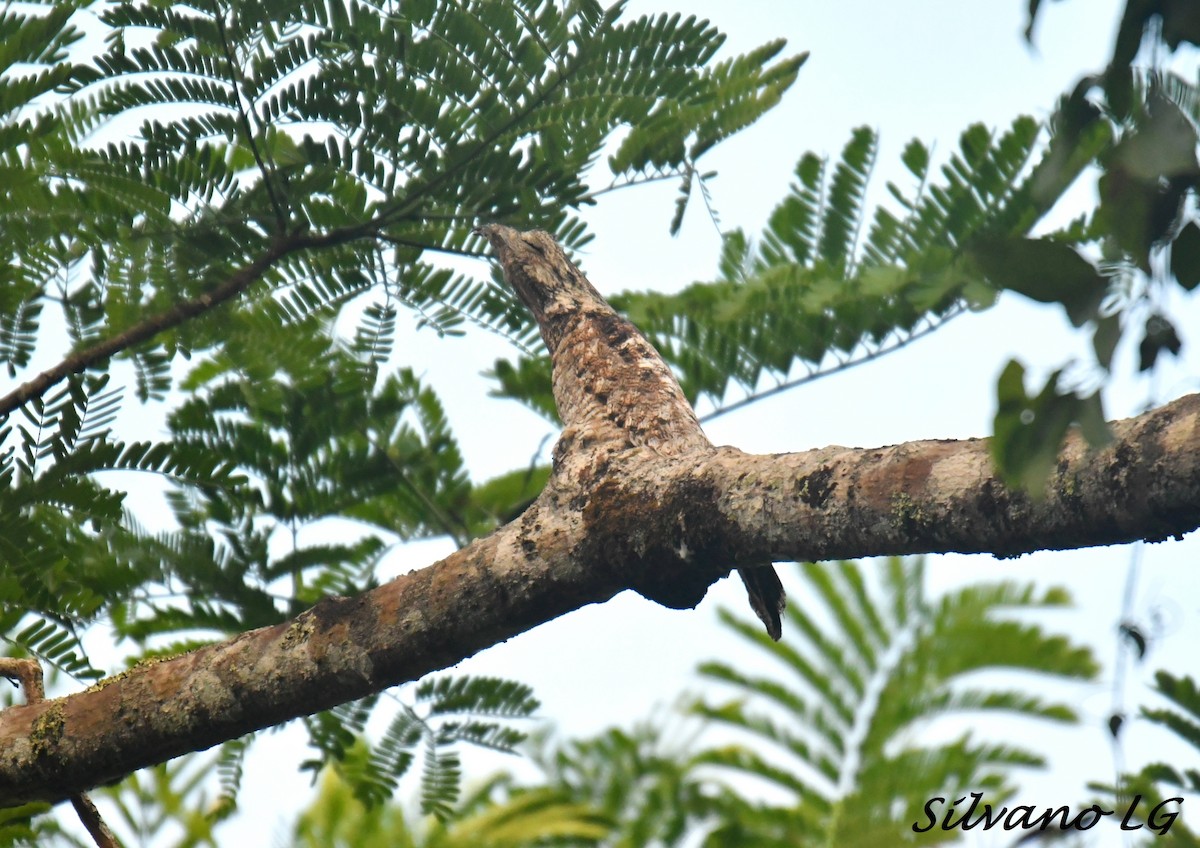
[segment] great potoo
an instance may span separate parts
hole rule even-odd
[[[565,430],[583,442],[614,441],[632,447],[647,447],[665,457],[713,449],[671,369],[641,332],[609,305],[548,233],[538,230],[523,232],[498,224],[486,224],[476,230],[492,244],[509,285],[534,316],[551,357],[553,393]],[[778,576],[770,565],[736,568],[748,591],[751,605],[773,639],[780,639],[785,596]]]

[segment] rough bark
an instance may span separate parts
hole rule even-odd
[[[736,563],[944,551],[981,552],[1002,556],[1183,535],[1200,526],[1200,395],[1192,395],[1134,419],[1113,424],[1115,442],[1091,453],[1076,435],[1068,439],[1044,498],[1036,500],[1006,490],[992,471],[985,440],[916,442],[879,449],[836,448],[761,457],[695,440],[684,449],[628,440],[619,422],[568,427],[555,450],[555,467],[545,491],[521,517],[439,562],[354,598],[330,598],[290,621],[164,661],[149,662],[71,696],[5,710],[0,716],[0,806],[36,799],[60,800],[148,765],[425,675],[560,615],[630,588],[671,607],[691,607]]]

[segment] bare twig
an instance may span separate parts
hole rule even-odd
[[[17,681],[25,695],[26,703],[32,703],[42,700],[44,696],[43,673],[40,665],[36,660],[0,657],[0,675]]]
[[[481,258],[485,256],[484,252],[456,248],[448,246],[429,244],[409,240],[385,234],[379,234],[377,238],[386,243],[397,246],[417,248],[423,250],[470,258]]]
[[[71,797],[70,801],[80,820],[99,848],[121,848],[120,843],[108,828],[95,805],[85,792],[78,795]]]
[[[0,676],[10,677],[17,680],[24,693],[27,704],[33,704],[44,700],[44,685],[42,668],[35,659],[0,658]],[[86,793],[80,793],[70,797],[70,801],[81,821],[98,848],[121,848],[120,844],[105,824],[98,810]]]
[[[245,138],[246,145],[252,153],[260,173],[280,231],[285,227],[287,218],[285,209],[276,192],[272,171],[268,168],[257,143],[247,110],[242,102],[243,90],[243,81],[239,72],[241,65],[234,54],[228,39],[223,15],[217,15],[216,20],[236,99],[236,108]]]
[[[858,357],[853,357],[830,368],[813,371],[800,377],[782,382],[766,390],[751,393],[745,397],[699,416],[700,422],[705,423],[769,397],[783,393],[789,390],[879,359],[889,354],[900,351],[916,341],[938,330],[951,320],[965,313],[967,308],[959,306],[949,313],[889,345],[883,345]]]

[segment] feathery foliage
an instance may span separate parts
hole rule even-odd
[[[349,703],[305,719],[311,742],[321,756],[306,762],[303,767],[316,772],[330,764],[360,802],[373,807],[391,799],[401,778],[420,755],[422,763],[420,787],[421,813],[445,820],[452,815],[461,790],[461,768],[456,746],[461,743],[508,753],[527,737],[513,722],[531,717],[539,705],[528,686],[511,681],[479,677],[440,677],[424,681],[416,687],[413,706],[402,703],[378,743],[366,744],[366,725],[380,700],[377,696]]]
[[[101,675],[82,650],[80,629],[107,616],[119,636],[161,655],[291,615],[329,593],[349,594],[371,586],[392,540],[445,535],[460,544],[509,518],[544,482],[545,470],[517,471],[480,486],[470,482],[439,398],[410,371],[391,369],[401,313],[445,336],[471,322],[502,334],[527,353],[535,328],[504,288],[441,267],[437,254],[477,254],[470,227],[481,218],[548,227],[569,247],[589,239],[578,212],[596,199],[593,170],[606,149],[612,188],[667,177],[681,181],[673,229],[703,180],[701,156],[769,110],[793,82],[805,57],[783,57],[781,40],[714,64],[723,36],[706,21],[667,15],[624,21],[622,4],[496,0],[315,3],[310,0],[205,0],[185,6],[130,0],[97,7],[105,43],[79,39],[72,3],[29,3],[0,12],[0,305],[0,357],[16,387],[0,401],[0,634],[9,644],[84,680]],[[794,384],[797,367],[816,375],[894,349],[993,293],[973,274],[1020,291],[986,263],[989,245],[1015,245],[1108,137],[1091,117],[1056,134],[1047,158],[1030,170],[1038,128],[1025,118],[999,136],[972,127],[935,186],[921,144],[905,150],[916,193],[891,189],[900,211],[868,214],[867,187],[879,140],[859,129],[834,165],[804,156],[793,188],[756,244],[737,231],[727,237],[719,281],[669,297],[630,295],[619,302],[678,367],[689,396],[724,402],[733,383],[750,398]],[[451,816],[459,793],[458,741],[507,751],[520,737],[506,722],[531,710],[528,693],[498,681],[428,685],[391,723],[378,743],[361,741],[379,697],[328,712],[306,722],[320,764],[334,763],[356,796],[379,804],[422,752],[424,810]],[[1188,88],[1164,86],[1134,119],[1115,108],[1111,170],[1146,182],[1132,195],[1111,179],[1103,194],[1109,209],[1132,197],[1153,213],[1183,202],[1194,175],[1172,129],[1196,116]],[[127,510],[120,482],[148,475],[164,484],[177,527],[149,534]],[[189,394],[169,415],[167,440],[136,441],[120,438],[122,400],[173,402],[176,387]],[[221,788],[213,814],[186,825],[186,837],[201,845],[234,803],[248,740],[225,746],[216,763]],[[178,809],[200,784],[183,766],[160,768],[126,790],[136,803]],[[497,368],[505,392],[545,407],[546,364],[528,357]],[[1163,138],[1185,163],[1179,182],[1163,187],[1135,171]],[[1180,228],[1170,268],[1184,287],[1195,287],[1195,223]],[[1115,243],[1140,261],[1164,241],[1166,230],[1123,230],[1109,213]],[[349,520],[366,529],[355,541],[310,543],[304,533],[328,520]],[[586,810],[544,805],[581,839],[599,838]],[[1146,360],[1178,346],[1173,327],[1146,321]],[[982,765],[1022,761],[1018,754],[963,746]],[[1082,274],[1081,321],[1091,320],[1097,277]],[[126,823],[145,834],[163,823],[127,807]],[[1077,308],[1077,289],[1041,295]],[[1096,339],[1113,340],[1112,323],[1098,320]],[[1065,241],[1095,232],[1082,224]]]
[[[910,736],[916,724],[951,716],[980,713],[1071,723],[1077,719],[1073,708],[1023,690],[990,684],[976,673],[1004,669],[1078,680],[1092,679],[1098,668],[1089,651],[1031,624],[1004,616],[1005,611],[1061,607],[1069,601],[1061,588],[1041,593],[1009,582],[968,586],[932,600],[924,595],[922,563],[892,559],[883,564],[874,588],[868,574],[855,562],[800,568],[807,605],[789,605],[787,633],[798,634],[775,644],[748,623],[723,612],[728,628],[769,654],[785,672],[782,676],[749,676],[726,662],[709,662],[700,667],[705,679],[732,687],[737,696],[727,701],[698,700],[694,713],[742,733],[757,743],[751,748],[733,744],[700,753],[696,761],[766,782],[787,801],[754,803],[731,789],[713,800],[719,823],[708,837],[708,845],[863,845],[899,843],[923,817],[923,805],[932,797],[958,798],[968,791],[986,791],[991,798],[1004,799],[1012,790],[1007,778],[1013,768],[1043,766],[1043,757],[1014,744],[980,741],[969,731],[944,744],[916,744]]]
[[[192,755],[167,762],[132,775],[116,787],[103,787],[96,794],[109,800],[116,815],[108,814],[108,824],[118,833],[126,834],[125,844],[145,844],[152,840],[160,840],[177,848],[218,848],[215,830],[229,809],[219,801],[213,807],[208,780],[212,769],[224,754],[215,759],[210,756]]]
[[[431,845],[518,845],[544,827],[546,832],[594,838],[608,830],[607,820],[589,808],[550,791],[528,792],[504,802],[501,796],[506,788],[494,780],[462,794],[457,752],[460,742],[509,753],[526,737],[513,723],[530,717],[539,706],[527,686],[509,681],[474,677],[441,677],[418,685],[412,706],[402,705],[378,741],[368,741],[366,727],[381,696],[353,702],[307,718],[311,742],[319,755],[303,765],[322,777],[318,795],[297,821],[297,844],[362,845],[380,824],[390,822],[385,846],[415,844],[393,797],[400,779],[418,761],[424,762],[420,777],[422,830]],[[256,734],[223,744],[216,756],[192,754],[131,776],[121,783],[96,792],[110,801],[117,816],[109,822],[126,843],[163,844],[194,848],[224,844],[216,832],[236,811],[244,761]],[[22,806],[0,818],[0,845],[83,845],[44,817],[48,804]],[[331,827],[346,842],[312,841],[321,832],[334,839]],[[489,841],[479,836],[490,827],[498,828]],[[336,813],[330,822],[324,816],[331,803]]]
[[[71,376],[63,387],[46,398],[35,398],[20,409],[20,418],[0,430],[0,536],[3,540],[4,593],[0,611],[0,631],[11,645],[84,680],[102,676],[87,663],[76,628],[112,611],[112,605],[162,574],[159,565],[146,559],[134,565],[120,554],[137,544],[138,531],[122,510],[123,491],[104,484],[97,475],[108,472],[154,475],[172,484],[209,490],[236,483],[231,464],[217,454],[189,453],[168,442],[124,442],[111,437],[111,426],[120,398],[120,390],[107,389],[108,376]]]
[[[656,718],[627,730],[612,727],[594,737],[553,742],[547,737],[535,740],[532,758],[542,770],[547,787],[592,805],[612,822],[612,832],[602,840],[601,845],[624,848],[694,844],[696,823],[711,806],[706,796],[710,789],[694,758],[695,733],[674,743],[666,738],[666,728],[675,728],[671,719]]]
[[[1027,233],[1058,197],[1032,191],[1046,182],[1036,164],[1040,127],[1024,116],[999,134],[977,125],[968,128],[937,180],[931,170],[929,148],[912,140],[901,157],[915,188],[886,185],[893,205],[868,203],[868,187],[879,149],[877,132],[864,127],[855,131],[835,163],[808,152],[800,158],[789,193],[776,207],[763,234],[754,242],[738,229],[725,234],[717,281],[694,284],[676,294],[627,293],[611,299],[649,337],[675,369],[688,398],[709,397],[715,405],[710,417],[907,344],[965,310],[989,306],[996,295],[962,251],[985,234],[1008,237]],[[525,358],[495,363],[496,394],[521,400],[552,418],[548,360]],[[1059,173],[1055,184],[1061,193],[1071,180]]]
[[[707,695],[686,700],[673,718],[640,724],[630,732],[612,728],[594,737],[559,742],[536,737],[532,757],[542,770],[546,788],[588,803],[608,817],[614,829],[599,844],[610,846],[853,846],[901,844],[912,839],[912,823],[925,821],[923,806],[933,797],[957,798],[969,791],[985,791],[993,801],[1008,797],[1014,770],[1044,765],[1041,756],[1015,745],[977,739],[969,730],[945,741],[940,728],[966,724],[977,715],[1068,723],[1077,720],[1072,707],[1002,683],[996,672],[1035,674],[1058,685],[1094,678],[1098,668],[1089,651],[1028,622],[1021,612],[1060,608],[1069,602],[1064,592],[1000,583],[966,587],[935,598],[926,597],[922,562],[892,559],[874,573],[853,562],[801,568],[803,602],[789,606],[787,636],[778,644],[750,624],[723,612],[726,625],[777,662],[781,674],[750,675],[731,662],[711,661],[700,665]],[[954,839],[958,834],[937,830],[921,836],[932,843]],[[734,691],[722,702],[712,685]],[[709,742],[714,731],[721,734],[722,744]]]
[[[1118,787],[1094,782],[1090,788],[1102,793],[1107,805],[1119,804],[1131,810],[1130,820],[1145,827],[1150,833],[1142,845],[1161,844],[1190,848],[1200,847],[1200,832],[1189,826],[1182,815],[1184,801],[1200,796],[1200,769],[1196,765],[1200,750],[1200,687],[1193,677],[1158,671],[1155,676],[1155,692],[1170,704],[1164,707],[1141,707],[1141,718],[1170,732],[1172,743],[1168,748],[1171,760],[1150,762],[1135,774],[1121,774]]]
[[[152,579],[246,570],[270,580],[249,496],[257,491],[290,520],[350,512],[407,536],[434,531],[462,541],[494,523],[495,515],[466,515],[471,495],[437,401],[402,375],[343,415],[343,429],[367,406],[391,424],[392,444],[341,443],[326,455],[282,460],[244,427],[216,422],[215,411],[269,403],[278,364],[306,391],[324,362],[341,356],[333,319],[350,304],[362,316],[338,378],[313,404],[373,391],[376,372],[388,364],[401,306],[444,334],[468,318],[519,340],[532,336],[530,321],[503,289],[434,266],[426,251],[474,252],[469,229],[478,219],[537,220],[574,245],[588,237],[569,211],[591,201],[586,174],[614,129],[629,130],[609,164],[614,178],[630,183],[688,170],[702,153],[767,110],[794,79],[803,58],[778,59],[782,43],[709,67],[724,37],[706,22],[674,15],[621,22],[621,6],[524,2],[328,4],[289,0],[269,6],[210,1],[186,8],[127,1],[100,10],[107,41],[96,55],[67,49],[78,40],[69,3],[47,4],[40,13],[4,12],[2,66],[36,69],[1,77],[4,259],[0,309],[0,355],[12,375],[21,377],[41,339],[64,322],[74,356],[0,401],[3,536],[14,560],[3,608],[83,622]],[[139,398],[162,398],[172,383],[174,358],[208,351],[183,388],[194,390],[240,370],[261,379],[246,402],[231,399],[238,386],[226,385],[205,425],[194,402],[174,415],[184,436],[167,445],[124,445],[107,432],[124,392],[106,385],[112,355],[130,359]],[[121,494],[96,484],[94,474],[112,468],[157,472],[178,485],[176,504],[203,499],[215,514],[180,511],[180,532],[155,537],[142,555],[121,512]],[[196,624],[226,629],[269,620],[273,606],[264,595],[241,598],[239,616],[225,616],[219,587]],[[377,550],[325,551],[341,568],[342,587],[360,586]],[[428,441],[395,422],[401,407],[414,409]],[[400,476],[403,495],[389,503],[367,501]],[[204,539],[209,518],[226,525],[225,545]],[[342,498],[331,494],[354,470],[367,474]],[[306,367],[272,358],[306,350],[314,355]],[[233,480],[232,464],[276,479]],[[295,594],[293,604],[310,603],[325,584]],[[340,460],[350,461],[347,472],[328,476]],[[433,462],[406,472],[406,462]]]
[[[460,803],[449,820],[427,819],[411,823],[401,807],[394,803],[378,807],[363,806],[335,772],[326,772],[316,799],[300,816],[295,827],[296,846],[388,846],[392,848],[520,848],[533,845],[593,845],[611,830],[608,821],[590,808],[550,789],[512,792],[507,781],[499,777],[485,782]]]
[[[81,628],[104,617],[148,654],[167,654],[294,614],[329,593],[349,594],[375,585],[378,564],[394,540],[446,535],[459,544],[492,528],[545,482],[541,471],[519,472],[473,487],[438,397],[409,370],[394,370],[401,313],[445,336],[471,321],[525,344],[536,330],[505,288],[440,267],[438,253],[477,255],[471,227],[480,220],[535,221],[576,247],[589,238],[576,213],[594,200],[593,170],[604,164],[617,186],[691,174],[703,153],[768,110],[795,79],[803,56],[784,57],[782,41],[714,64],[724,36],[706,21],[677,15],[624,19],[622,4],[520,0],[341,2],[208,0],[186,6],[127,0],[90,10],[104,32],[83,39],[72,2],[23,4],[0,13],[0,278],[0,359],[16,386],[0,400],[0,638],[82,679],[98,677],[80,643]],[[506,749],[515,738],[487,721],[444,721],[427,758],[429,807],[444,810],[457,791],[456,762],[445,746],[459,740]],[[122,482],[147,473],[161,481],[177,525],[148,533],[126,508]],[[364,761],[357,791],[379,800],[405,766],[405,730],[395,727]],[[125,441],[122,401],[169,402],[168,440]],[[364,531],[352,541],[307,543],[306,530],[331,519],[353,522]],[[222,806],[233,805],[242,749],[222,755]],[[346,751],[313,723],[314,741],[322,751]],[[606,164],[600,156],[618,130],[623,134]]]
[[[53,805],[43,802],[36,802],[0,810],[0,845],[4,848],[41,848],[48,845],[61,846],[65,848],[89,848],[89,844],[69,833],[51,816],[46,815]]]
[[[1161,671],[1156,674],[1156,691],[1171,703],[1172,708],[1142,708],[1142,717],[1166,728],[1198,753],[1200,753],[1200,688],[1193,677],[1181,677]],[[1193,769],[1179,770],[1166,763],[1158,763],[1148,767],[1147,774],[1169,786],[1200,794],[1200,770]]]
[[[71,177],[96,192],[97,222],[78,233],[70,261],[49,270],[70,272],[84,256],[92,263],[74,295],[88,287],[109,336],[252,267],[265,283],[233,307],[286,320],[332,309],[372,287],[387,292],[441,331],[451,330],[463,315],[519,337],[528,321],[502,292],[438,268],[422,258],[426,250],[474,253],[469,229],[479,219],[536,220],[578,245],[587,235],[569,211],[592,201],[585,176],[614,129],[630,129],[608,164],[614,178],[637,182],[643,175],[684,174],[707,149],[763,114],[793,81],[803,57],[778,60],[782,42],[707,68],[723,37],[708,22],[665,16],[620,23],[621,5],[605,10],[594,2],[324,3],[298,0],[253,6],[219,0],[177,9],[139,2],[114,3],[100,14],[110,31],[106,50],[57,83],[71,95],[52,115],[78,143]],[[153,374],[144,391],[159,396],[166,387],[163,364],[176,354],[221,345],[221,322],[210,314],[159,331],[149,345],[127,351]],[[32,297],[26,310],[12,310],[14,351],[35,331],[40,298]],[[139,122],[132,138],[120,133],[132,121]]]

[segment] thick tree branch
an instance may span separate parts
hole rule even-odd
[[[1042,550],[1060,550],[1178,537],[1200,526],[1200,395],[1189,395],[1146,415],[1112,424],[1117,440],[1101,451],[1091,451],[1079,432],[1071,433],[1060,452],[1055,473],[1042,500],[1006,488],[994,474],[988,440],[920,441],[872,450],[831,447],[808,453],[752,457],[730,448],[722,448],[701,473],[721,495],[714,507],[733,550],[770,559],[810,560],[913,553],[980,552],[1006,557]]]
[[[985,552],[1005,556],[1036,549],[1064,549],[1184,535],[1200,526],[1200,396],[1194,394],[1138,418],[1113,424],[1116,441],[1100,452],[1088,453],[1079,437],[1070,438],[1047,497],[1039,502],[1007,491],[989,470],[985,441],[926,441],[872,450],[837,448],[772,456],[747,455],[729,448],[665,459],[648,448],[570,457],[560,465],[543,495],[519,519],[440,562],[359,596],[325,600],[295,619],[172,659],[139,666],[78,694],[0,712],[0,806],[36,799],[60,800],[148,765],[425,675],[585,604],[602,602],[631,587],[674,607],[693,606],[734,561],[762,558],[813,560],[922,551]]]
[[[533,241],[505,267],[523,265],[520,294],[542,318],[547,344],[569,358],[556,361],[556,394],[568,425],[554,450],[555,468],[541,496],[518,519],[436,564],[353,598],[328,598],[297,618],[168,660],[147,663],[71,696],[0,712],[0,806],[38,799],[60,800],[154,763],[424,676],[553,618],[631,588],[670,607],[694,607],[711,584],[741,563],[940,551],[980,552],[1006,556],[1039,549],[1063,549],[1184,535],[1200,526],[1200,395],[1188,396],[1140,417],[1113,424],[1114,442],[1090,453],[1078,436],[1070,436],[1042,500],[1009,492],[993,474],[984,440],[915,442],[881,449],[834,448],[761,457],[711,446],[672,399],[673,391],[643,358],[635,336],[594,314],[592,331],[582,332],[573,315],[581,288],[556,289],[540,275],[562,256]],[[665,408],[641,407],[629,393],[628,379],[644,380]],[[596,375],[574,365],[596,363]]]

